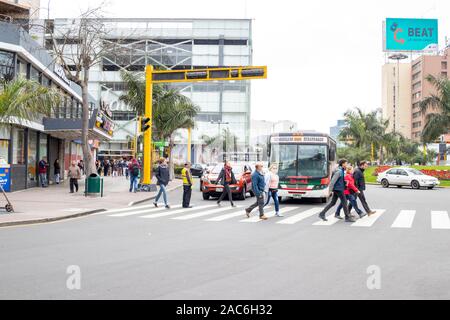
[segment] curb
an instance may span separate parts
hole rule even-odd
[[[154,200],[156,197],[156,195],[145,199],[132,202],[129,203],[129,207],[149,201]],[[171,192],[178,189],[182,187],[182,185],[180,185],[178,186],[165,190],[168,192]]]
[[[51,218],[46,218],[31,220],[16,221],[0,223],[0,228],[2,227],[6,227],[24,225],[28,225],[46,223],[54,222],[62,220],[71,219],[85,216],[97,213],[107,211],[104,209],[95,209],[97,210],[93,210],[75,214],[70,215]]]

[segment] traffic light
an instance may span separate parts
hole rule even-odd
[[[144,133],[145,132],[150,128],[150,125],[148,123],[150,122],[150,118],[146,117],[141,117],[140,120],[140,132]]]

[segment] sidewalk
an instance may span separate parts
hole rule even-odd
[[[80,188],[78,193],[70,194],[68,179],[63,185],[53,185],[47,188],[34,188],[22,191],[6,194],[14,207],[15,212],[10,214],[0,209],[0,227],[24,224],[49,222],[76,217],[103,211],[108,209],[126,206],[152,200],[157,194],[153,192],[147,192],[129,193],[129,181],[124,177],[104,177],[104,194],[103,198],[97,197],[84,197],[85,184],[84,179],[79,181]],[[182,186],[182,180],[176,179],[168,185],[168,191],[174,190]],[[4,206],[7,202],[0,193],[0,206]]]

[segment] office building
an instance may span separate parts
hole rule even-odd
[[[340,142],[339,136],[342,130],[342,129],[346,127],[346,121],[344,120],[338,120],[336,126],[330,127],[330,136],[337,142],[337,146],[340,147],[345,147],[345,143],[341,141]]]

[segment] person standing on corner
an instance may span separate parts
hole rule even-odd
[[[191,208],[194,207],[190,205],[191,196],[192,192],[193,184],[193,178],[190,170],[191,166],[191,162],[187,162],[186,164],[185,162],[185,166],[182,171],[183,189],[183,196],[182,207],[185,208]]]
[[[47,161],[47,157],[43,157],[41,161],[40,160],[38,166],[39,172],[39,176],[42,188],[44,188],[48,187],[47,174],[47,170],[49,166],[48,162]]]
[[[358,189],[360,192],[357,196],[361,202],[362,205],[368,216],[369,216],[376,213],[376,211],[371,210],[366,200],[366,198],[364,192],[366,189],[366,184],[365,179],[364,172],[368,167],[369,166],[367,161],[361,161],[359,164],[357,169],[355,169],[353,176],[355,181],[355,185]],[[352,206],[352,205],[350,205],[349,209],[351,212]]]
[[[228,198],[232,207],[236,207],[236,206],[233,202],[232,195],[230,187],[230,185],[238,183],[237,182],[235,176],[229,161],[225,161],[223,169],[222,169],[216,182],[216,184],[222,185],[224,189],[220,197],[217,202],[218,207],[219,206],[221,205],[221,201],[228,195]]]
[[[265,220],[269,219],[264,215],[264,193],[265,185],[263,171],[263,164],[259,163],[255,165],[256,169],[252,176],[252,181],[253,191],[256,197],[256,202],[245,210],[247,218],[249,218],[252,211],[257,207],[259,208],[259,216],[261,220]]]
[[[70,193],[74,193],[74,189],[75,189],[77,193],[79,189],[78,181],[81,177],[81,171],[79,167],[76,162],[77,161],[72,161],[71,165],[68,170],[68,175],[70,179]]]
[[[162,194],[166,210],[171,208],[170,207],[168,203],[167,196],[166,188],[170,180],[170,175],[169,170],[167,165],[167,161],[164,157],[159,159],[159,164],[155,176],[157,180],[157,185],[159,185],[160,189],[155,199],[154,203],[153,203],[155,207],[158,207],[158,202]]]
[[[138,188],[138,183],[140,172],[141,167],[137,161],[134,157],[129,165],[130,183],[130,187],[129,192],[133,192],[136,193]]]
[[[60,183],[61,165],[60,167],[59,159],[56,159],[54,163],[54,171],[55,183],[59,185]]]
[[[345,222],[355,222],[356,220],[351,217],[349,209],[347,204],[347,200],[344,194],[345,188],[345,182],[344,178],[347,165],[348,161],[345,159],[339,160],[339,165],[337,169],[333,173],[332,178],[330,184],[330,189],[333,194],[331,202],[320,212],[319,217],[321,219],[324,221],[328,221],[325,216],[325,215],[332,207],[336,205],[338,198],[344,210],[345,216]]]
[[[273,198],[275,205],[275,216],[278,217],[283,217],[283,216],[279,211],[278,187],[279,185],[279,177],[277,173],[278,171],[278,167],[275,163],[270,166],[269,173],[266,174],[269,176],[268,182],[268,186],[266,186],[267,191],[268,189],[267,199],[264,206],[267,206],[269,203],[271,198]]]

